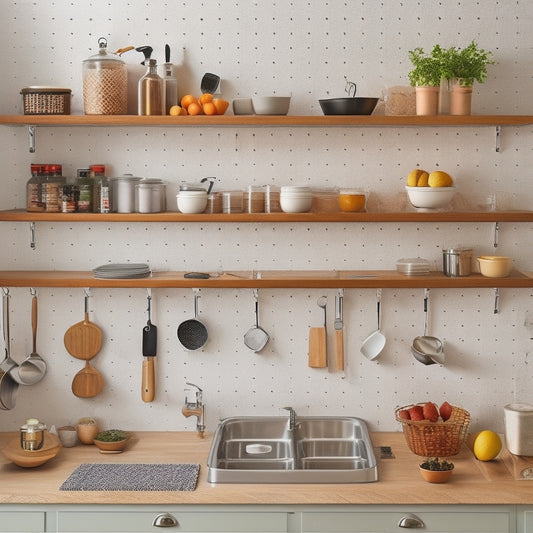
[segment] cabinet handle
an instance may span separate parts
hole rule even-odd
[[[163,513],[156,516],[153,521],[152,525],[156,527],[165,528],[175,527],[179,525],[178,521],[175,517],[168,513]]]
[[[413,514],[407,514],[401,518],[398,523],[398,527],[405,528],[424,528],[425,526],[424,522],[420,518]]]

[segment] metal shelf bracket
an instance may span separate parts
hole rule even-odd
[[[28,126],[29,146],[29,152],[31,153],[35,153],[36,130],[36,126],[34,125],[30,125]]]
[[[495,150],[498,154],[501,150],[501,127],[502,126],[498,125],[495,128]]]

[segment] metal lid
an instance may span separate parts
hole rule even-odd
[[[118,55],[107,52],[107,40],[103,37],[98,38],[99,49],[98,53],[91,56],[83,61],[83,63],[87,63],[91,62],[115,64],[115,69],[117,64],[121,64],[125,65],[125,62]]]
[[[38,419],[34,418],[29,418],[31,419],[27,419],[25,424],[21,426],[20,430],[24,432],[31,433],[46,430],[46,425],[42,423],[40,423]]]
[[[443,249],[443,254],[458,254],[466,252],[472,252],[472,248],[467,247],[463,247],[457,246],[459,247],[454,247],[446,249]]]

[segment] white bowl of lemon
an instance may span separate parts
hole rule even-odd
[[[410,203],[416,208],[430,209],[443,208],[450,204],[456,192],[456,188],[453,185],[453,178],[445,172],[441,171],[436,171],[429,173],[419,169],[411,172],[408,176],[406,189]]]

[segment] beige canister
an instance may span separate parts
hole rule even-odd
[[[515,403],[504,406],[505,438],[508,451],[514,455],[529,456],[533,456],[533,405],[522,403]]]
[[[127,114],[128,91],[127,76],[127,68],[125,63],[118,55],[107,53],[107,40],[102,37],[98,40],[99,52],[83,61],[83,81],[84,113],[88,115],[116,115]]]

